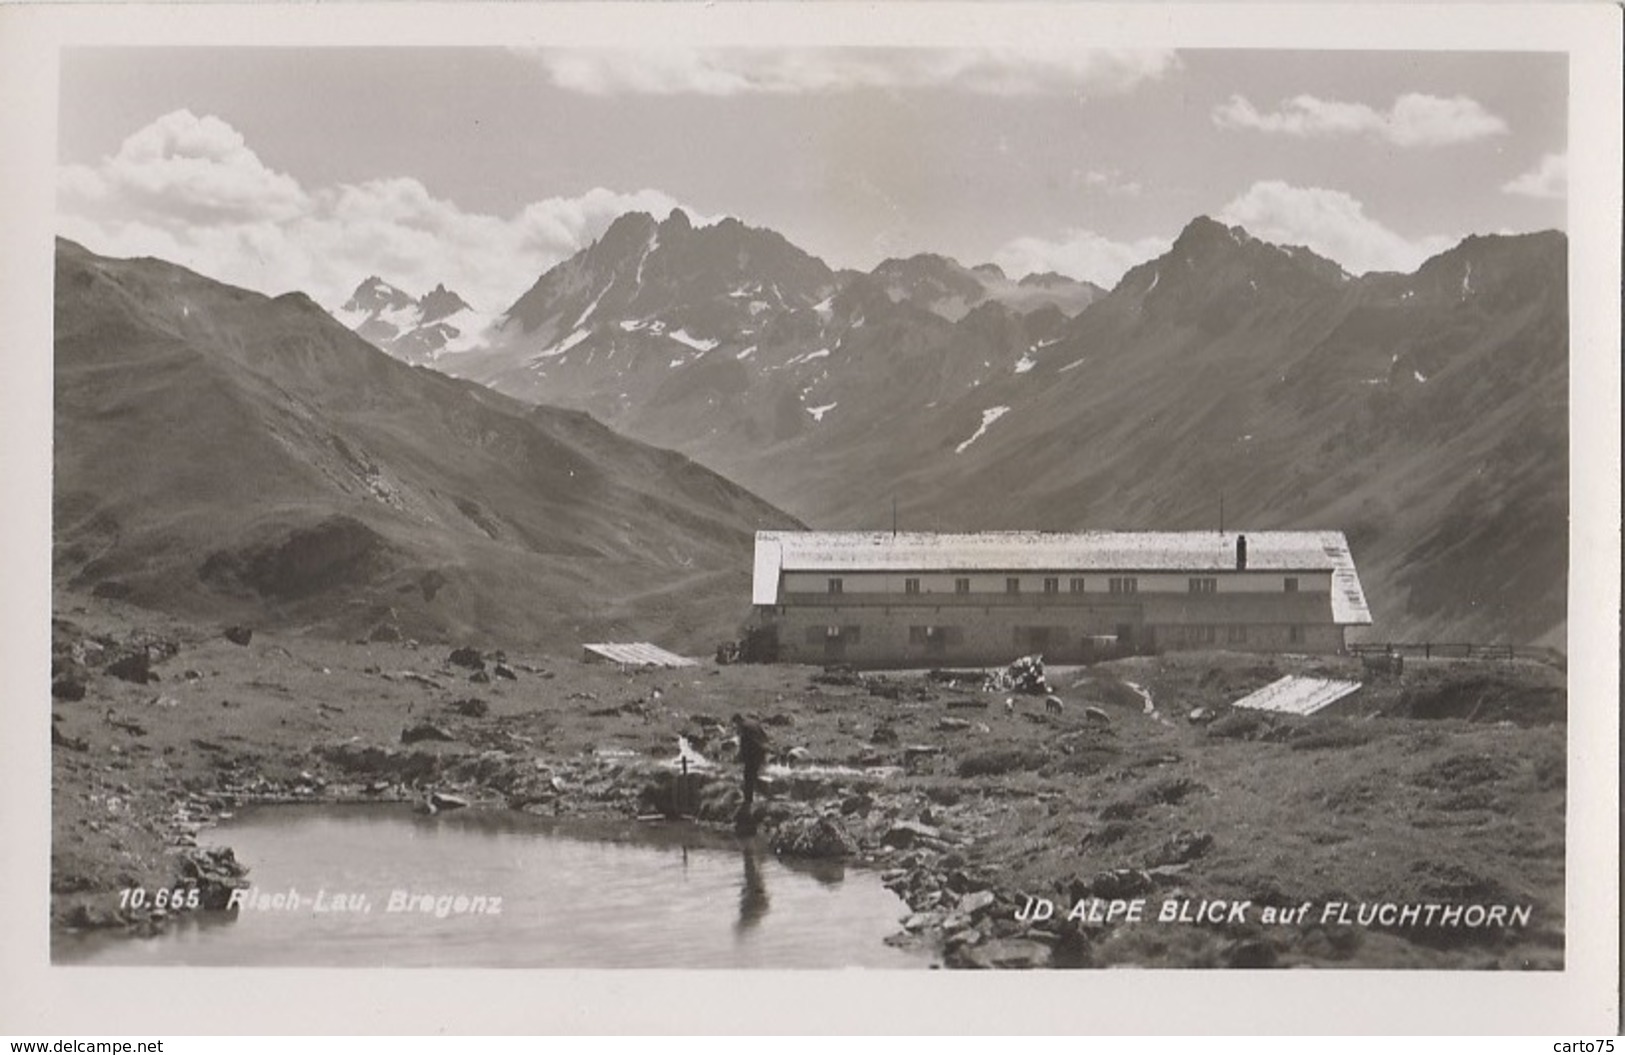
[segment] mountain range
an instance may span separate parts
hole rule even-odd
[[[698,228],[677,211],[661,222],[639,212],[620,217],[595,243],[550,270],[479,333],[435,352],[434,367],[529,401],[578,408],[633,438],[682,451],[806,522],[829,529],[889,526],[932,530],[1154,528],[1335,528],[1348,534],[1376,615],[1375,638],[1564,643],[1566,625],[1568,336],[1566,238],[1558,232],[1469,238],[1410,272],[1355,275],[1304,247],[1273,245],[1203,216],[1191,221],[1166,253],[1129,270],[1110,292],[1050,274],[1012,281],[991,264],[969,267],[933,254],[885,262],[868,272],[834,270],[777,234],[729,219]]]
[[[225,285],[158,259],[113,260],[59,239],[55,291],[54,581],[60,586],[203,619],[312,629],[330,635],[523,643],[652,637],[676,648],[706,649],[735,632],[747,611],[754,530],[797,525],[794,519],[682,455],[624,438],[579,411],[529,405],[479,385],[399,362],[346,329],[302,293],[270,297]],[[432,317],[441,298],[433,293],[417,305]]]

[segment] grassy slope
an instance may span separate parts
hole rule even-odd
[[[528,406],[481,388],[393,361],[350,334],[301,296],[269,300],[156,261],[110,261],[65,242],[59,249],[56,391],[56,572],[59,580],[204,618],[312,625],[350,637],[386,623],[408,636],[448,639],[477,632],[518,643],[561,634],[658,636],[684,647],[701,647],[733,633],[744,611],[724,600],[746,597],[752,531],[793,521],[681,456],[622,439],[580,414]],[[682,584],[717,617],[700,622],[670,609],[634,609],[609,599],[672,590]]]

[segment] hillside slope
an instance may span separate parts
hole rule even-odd
[[[783,513],[683,456],[619,437],[582,413],[530,406],[479,386],[395,361],[345,329],[300,293],[267,299],[157,260],[111,260],[59,240],[56,282],[54,577],[59,584],[195,617],[271,624],[334,633],[518,642],[634,635],[699,649],[732,632],[747,607],[752,532],[794,522]]]

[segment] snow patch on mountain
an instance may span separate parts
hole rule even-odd
[[[955,450],[955,454],[961,454],[977,440],[983,436],[992,424],[1009,412],[1010,407],[1001,405],[985,409],[982,413],[982,421],[976,431],[967,439],[958,445]]]
[[[698,338],[688,334],[685,329],[679,329],[665,335],[671,339],[703,353],[716,348],[720,341]]]

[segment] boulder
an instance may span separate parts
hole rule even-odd
[[[991,891],[986,889],[964,894],[960,899],[957,906],[957,911],[969,916],[974,919],[990,910],[996,902],[996,895]]]
[[[941,840],[940,829],[921,823],[908,821],[897,821],[881,838],[882,845],[891,846],[900,849],[907,849],[922,839]]]
[[[123,680],[137,684],[145,684],[160,680],[158,675],[150,669],[150,657],[144,649],[124,656],[106,667],[106,673]]]
[[[416,725],[404,729],[401,735],[401,742],[408,744],[423,741],[440,741],[449,742],[455,740],[454,736],[444,729],[429,722],[422,722]]]
[[[1047,944],[1029,939],[1017,937],[995,939],[977,944],[966,949],[963,957],[963,966],[986,969],[1035,969],[1047,967],[1050,963],[1051,949]]]
[[[224,632],[224,637],[229,641],[240,646],[246,646],[250,644],[253,634],[253,629],[242,626],[230,626]]]
[[[449,705],[450,709],[461,715],[468,717],[483,717],[489,713],[489,706],[485,700],[472,697],[454,701]]]
[[[825,815],[807,820],[786,822],[775,833],[771,844],[775,853],[788,856],[829,859],[849,857],[857,853],[857,843],[833,815]]]
[[[469,799],[456,795],[437,791],[431,793],[428,800],[432,806],[439,810],[449,810],[469,807]]]
[[[485,658],[479,650],[467,646],[454,649],[448,656],[448,663],[474,670],[483,670],[485,666]]]
[[[937,723],[938,731],[961,731],[970,729],[973,725],[969,720],[948,716],[944,716]]]
[[[74,676],[66,676],[53,681],[51,687],[51,695],[55,698],[70,701],[78,701],[83,699],[86,693],[86,687],[83,681]]]
[[[1088,706],[1084,708],[1084,716],[1086,720],[1094,722],[1109,724],[1111,720],[1109,714],[1102,709],[1096,706]]]
[[[493,666],[492,673],[497,677],[509,680],[517,680],[517,674],[513,669],[504,663],[498,663]]]

